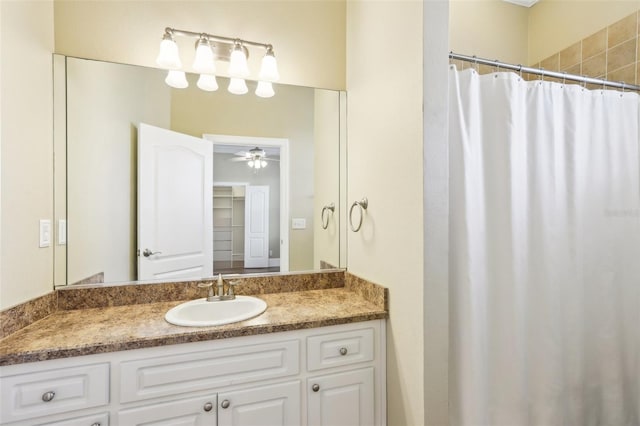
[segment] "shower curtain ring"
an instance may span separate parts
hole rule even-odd
[[[566,85],[566,81],[567,71],[564,71],[563,74],[563,78],[562,82],[563,86]]]
[[[475,71],[479,73],[479,70],[477,56],[475,55],[473,55],[473,64]]]

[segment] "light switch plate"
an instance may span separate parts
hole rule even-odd
[[[67,230],[66,223],[66,219],[62,219],[58,221],[58,231],[57,235],[58,239],[58,245],[66,245]]]
[[[292,221],[292,229],[306,229],[306,219],[304,218],[293,218]]]
[[[39,248],[49,247],[51,243],[51,221],[47,219],[44,219],[39,222]]]

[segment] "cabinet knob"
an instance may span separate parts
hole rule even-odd
[[[314,392],[318,392],[320,388],[319,384],[314,384],[312,385],[312,389]]]
[[[346,347],[341,347],[339,350],[340,355],[344,356],[345,355],[349,352],[348,351]]]
[[[42,400],[45,402],[49,402],[53,400],[55,396],[55,392],[51,391],[47,392],[42,395]]]
[[[101,424],[102,423],[96,422],[91,425],[92,426],[101,426]]]
[[[210,402],[206,402],[203,408],[205,412],[210,412],[213,408],[213,404]]]
[[[230,402],[226,399],[221,402],[221,406],[223,409],[227,409],[230,405]]]

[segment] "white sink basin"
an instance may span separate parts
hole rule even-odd
[[[198,299],[183,303],[169,310],[165,315],[165,320],[172,324],[182,326],[194,326],[192,327],[222,325],[242,321],[257,316],[266,310],[267,304],[262,300],[254,297],[246,296],[237,296],[232,300],[207,302],[206,298]]]

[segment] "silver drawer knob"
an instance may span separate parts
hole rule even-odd
[[[92,426],[101,426],[101,424],[102,423],[96,422],[91,425]]]
[[[47,392],[42,395],[42,400],[45,402],[49,402],[53,400],[55,396],[55,392],[51,391]]]
[[[341,347],[339,350],[340,355],[344,356],[345,355],[349,352],[348,351],[346,347]]]
[[[226,399],[222,401],[221,406],[223,409],[227,409],[230,405],[230,402]]]
[[[319,384],[314,384],[312,385],[312,389],[314,392],[318,392],[320,388]]]
[[[213,404],[211,402],[207,402],[204,406],[203,408],[205,412],[210,412],[213,408]]]

